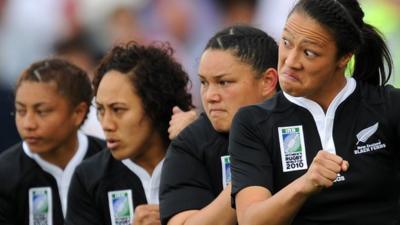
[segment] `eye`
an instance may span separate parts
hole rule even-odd
[[[226,86],[230,84],[231,82],[232,81],[222,80],[217,83],[221,86]]]
[[[286,38],[282,38],[282,42],[285,47],[289,47],[290,45],[289,39],[288,41]]]
[[[98,118],[99,118],[104,115],[104,108],[99,106],[97,106],[96,109],[96,113]]]
[[[24,116],[26,114],[26,110],[25,109],[17,108],[16,109],[16,114],[19,116]]]
[[[42,117],[47,115],[52,111],[49,109],[38,109],[36,112],[38,115]]]
[[[204,80],[200,80],[201,85],[205,86],[205,85],[209,84]]]
[[[113,107],[112,109],[113,113],[118,114],[119,114],[125,111],[126,109],[125,108],[117,107]]]
[[[314,52],[309,50],[305,50],[304,53],[307,57],[312,58],[316,57],[318,55]]]

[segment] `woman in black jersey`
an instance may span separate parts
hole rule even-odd
[[[247,107],[239,111],[233,122],[229,149],[232,161],[232,194],[235,201],[239,224],[247,225],[266,224],[383,224],[400,224],[397,212],[400,187],[396,179],[399,161],[400,113],[400,91],[387,84],[392,68],[392,60],[383,39],[373,27],[363,21],[364,14],[357,0],[300,0],[289,14],[279,45],[279,57],[278,68],[280,85],[283,91],[270,100],[257,106]],[[345,77],[345,67],[354,56],[354,69],[352,77]]]
[[[278,47],[275,41],[263,31],[250,26],[236,25],[225,28],[217,33],[209,40],[201,57],[199,67],[199,78],[201,82],[201,97],[205,113],[201,114],[199,118],[181,132],[171,143],[164,163],[160,187],[160,211],[162,224],[177,225],[236,224],[235,211],[231,208],[230,191],[230,165],[228,151],[228,138],[231,126],[232,118],[239,108],[248,105],[258,103],[271,97],[275,94],[278,80],[276,68],[277,62]]]
[[[86,73],[79,68],[65,61],[57,59],[48,59],[34,63],[21,74],[16,85],[16,97],[15,101],[16,115],[16,126],[23,141],[5,151],[0,158],[0,224],[11,225],[46,224],[63,225],[67,204],[67,194],[71,178],[76,166],[84,159],[98,152],[104,147],[105,143],[95,138],[87,136],[78,131],[87,116],[89,106],[92,96],[91,84]]]
[[[98,117],[106,137],[108,150],[96,155],[77,168],[73,178],[69,195],[69,205],[67,213],[66,224],[85,225],[119,224],[123,225],[132,223],[136,225],[145,224],[160,224],[158,204],[158,192],[161,169],[165,153],[170,141],[168,137],[168,123],[175,105],[185,110],[189,110],[193,107],[191,101],[191,95],[187,92],[188,77],[180,65],[172,57],[172,48],[165,44],[155,44],[147,46],[132,43],[122,46],[116,46],[104,57],[96,71],[94,82]]]

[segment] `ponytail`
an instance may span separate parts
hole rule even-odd
[[[356,80],[366,82],[373,85],[377,86],[386,84],[389,80],[393,69],[393,62],[389,51],[387,46],[384,41],[381,34],[372,26],[368,24],[364,24],[363,28],[361,29],[362,35],[362,40],[361,45],[355,53],[355,60],[354,71],[353,76]]]

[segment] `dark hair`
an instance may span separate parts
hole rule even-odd
[[[152,122],[152,124],[158,131],[167,145],[169,143],[168,132],[169,122],[172,115],[172,110],[173,106],[178,106],[184,110],[189,110],[193,108],[191,94],[188,93],[187,87],[189,80],[187,73],[183,70],[181,65],[172,58],[173,50],[168,43],[155,43],[148,46],[140,45],[134,42],[127,43],[129,44],[114,47],[102,60],[95,72],[93,83],[96,96],[100,82],[107,72],[114,70],[126,75],[131,81],[134,88],[141,99],[145,111]]]
[[[87,104],[88,108],[84,119],[81,124],[84,122],[87,116],[93,96],[92,88],[87,73],[78,67],[64,60],[55,58],[53,59],[47,59],[31,64],[20,76],[17,81],[16,88],[16,92],[21,84],[26,81],[32,82],[45,83],[55,82],[59,94],[65,97],[72,107],[74,107],[83,102]]]
[[[337,56],[339,58],[349,53],[354,53],[355,61],[353,76],[356,80],[367,82],[374,85],[383,85],[387,83],[392,73],[393,62],[389,51],[380,33],[372,26],[363,21],[364,14],[357,0],[300,0],[294,7],[289,15],[295,11],[305,12],[308,15],[329,29],[332,33],[335,39],[338,51]],[[385,62],[387,67],[388,73],[385,70]]]
[[[208,42],[204,50],[211,49],[216,49],[232,51],[234,55],[244,62],[250,65],[257,73],[258,78],[262,76],[260,75],[269,68],[277,68],[278,56],[278,47],[274,39],[260,29],[245,25],[233,25],[235,26],[230,26],[216,33]]]

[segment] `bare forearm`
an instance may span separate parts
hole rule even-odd
[[[183,225],[213,225],[217,224],[222,225],[231,225],[236,223],[236,216],[235,212],[231,207],[230,193],[230,189],[226,189],[211,203],[207,206],[191,216]]]
[[[291,224],[293,219],[308,197],[307,195],[300,192],[299,185],[300,180],[298,179],[293,182],[277,193],[265,200],[257,202],[248,207],[239,218],[239,224],[246,225],[284,225]]]
[[[236,215],[235,211],[231,208],[230,191],[230,186],[220,193],[220,194],[215,200],[201,210],[194,210],[182,212],[174,216],[168,223],[168,225],[213,225],[217,224],[226,225],[231,225],[236,224]]]

